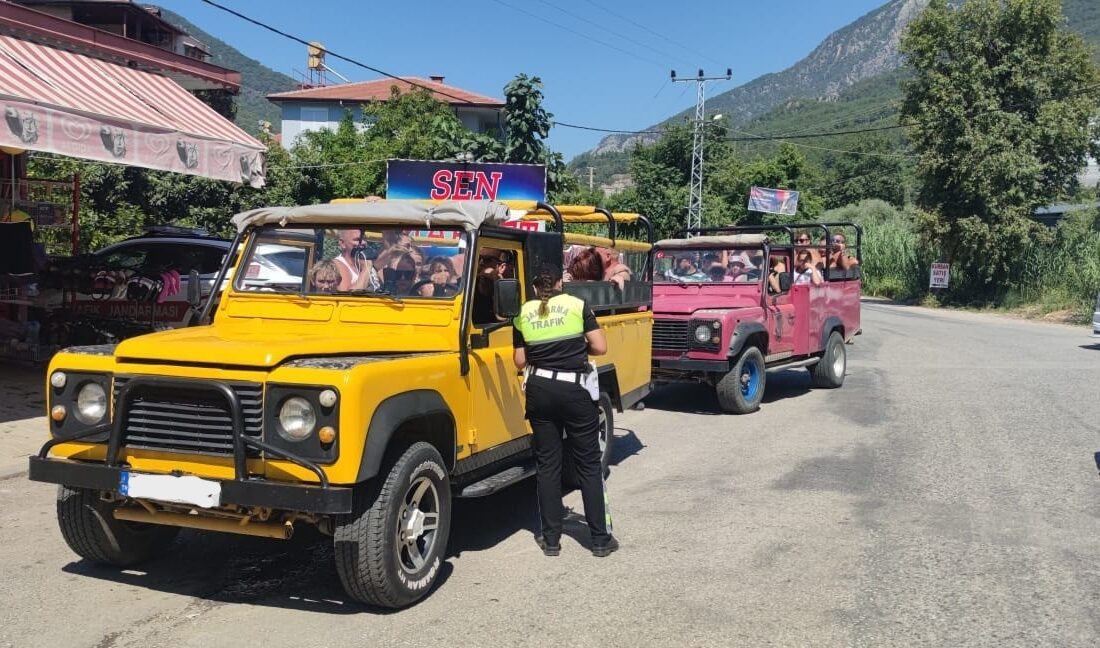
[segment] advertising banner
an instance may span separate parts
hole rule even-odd
[[[795,216],[800,195],[798,191],[757,187],[753,186],[750,191],[748,210],[752,211]]]
[[[407,160],[387,160],[387,185],[386,198],[392,199],[475,200],[546,200],[546,170],[544,165],[493,163],[474,163]]]

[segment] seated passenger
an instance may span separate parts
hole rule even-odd
[[[473,323],[480,325],[503,321],[496,316],[494,301],[495,281],[502,278],[514,278],[513,256],[511,251],[492,248],[482,248],[479,254],[477,275],[475,283],[475,293],[473,297],[472,318]]]
[[[376,262],[380,267],[392,267],[390,262],[395,258],[408,254],[413,257],[414,262],[419,266],[423,261],[423,255],[417,247],[412,242],[411,236],[404,230],[390,229],[382,232],[383,243],[381,252],[379,252]]]
[[[341,277],[339,269],[336,264],[332,259],[326,259],[316,263],[311,270],[309,275],[310,291],[314,293],[332,293],[336,292],[341,282]]]
[[[625,286],[625,282],[630,280],[632,276],[632,271],[621,259],[621,255],[613,250],[608,248],[601,247],[595,249],[599,254],[603,264],[604,273],[602,279],[604,281],[610,281],[616,284],[620,290],[624,290]]]
[[[566,271],[569,281],[601,281],[604,277],[604,267],[603,258],[594,247],[586,247],[575,253]]]
[[[802,284],[810,284],[814,286],[819,286],[824,283],[822,275],[815,265],[812,254],[809,250],[802,250],[798,252],[795,265],[797,272],[794,279],[793,284],[797,285]]]
[[[437,256],[428,260],[421,278],[417,285],[417,293],[423,297],[445,297],[459,293],[459,277],[450,258],[441,256]]]
[[[710,281],[717,283],[725,282],[731,280],[726,274],[726,269],[719,265],[712,265],[707,272]]]
[[[337,244],[340,254],[334,260],[341,277],[339,291],[360,290],[375,290],[381,285],[381,281],[373,261],[368,258],[368,247],[360,229],[340,229],[337,233]]]
[[[837,234],[833,236],[833,253],[830,258],[829,265],[830,268],[836,268],[845,270],[859,265],[859,261],[851,253],[847,252],[845,244],[846,240],[843,234]]]
[[[751,264],[741,257],[731,257],[727,267],[727,281],[740,283],[753,282],[759,279],[759,271],[757,267]]]
[[[677,258],[673,271],[673,276],[680,281],[691,282],[707,281],[707,275],[699,269],[694,259],[691,255],[684,255]]]
[[[779,275],[787,271],[783,256],[772,256],[769,261],[770,267],[768,279],[768,284],[769,292],[773,294],[778,294],[782,292],[779,282]]]
[[[383,283],[382,290],[398,296],[408,296],[414,294],[413,287],[416,283],[417,265],[414,257],[407,253],[399,256],[391,255],[389,265],[383,268]]]

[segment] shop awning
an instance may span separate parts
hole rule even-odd
[[[0,34],[0,109],[6,124],[0,125],[0,146],[49,152],[73,157],[177,172],[262,186],[264,182],[264,145],[166,77]]]

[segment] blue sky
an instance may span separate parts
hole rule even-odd
[[[733,81],[710,84],[709,97],[769,72],[782,70],[805,56],[828,34],[882,5],[886,0],[752,0],[659,2],[655,0],[500,0],[372,2],[361,0],[218,0],[236,10],[308,40],[319,40],[329,49],[394,74],[423,76],[444,74],[446,83],[501,98],[503,86],[519,72],[542,77],[546,106],[559,121],[615,129],[642,129],[694,103],[694,85],[685,83],[667,84],[670,68],[687,77],[702,67],[709,76],[733,68]],[[304,47],[195,0],[154,0],[270,67],[295,77],[306,67]],[[557,127],[551,132],[550,145],[569,159],[598,143],[601,134]],[[374,73],[331,58],[329,65],[353,81],[377,78]]]

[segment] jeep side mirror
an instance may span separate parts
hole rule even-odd
[[[790,272],[783,272],[778,274],[778,281],[781,292],[785,292],[789,290],[792,285],[792,276]]]
[[[202,299],[201,295],[202,293],[201,278],[198,270],[192,269],[188,274],[187,297],[188,302],[192,308],[199,309],[201,306]]]
[[[506,320],[511,319],[518,315],[520,311],[520,299],[519,282],[515,279],[500,279],[495,282],[494,293],[494,310],[495,314],[498,318]]]

